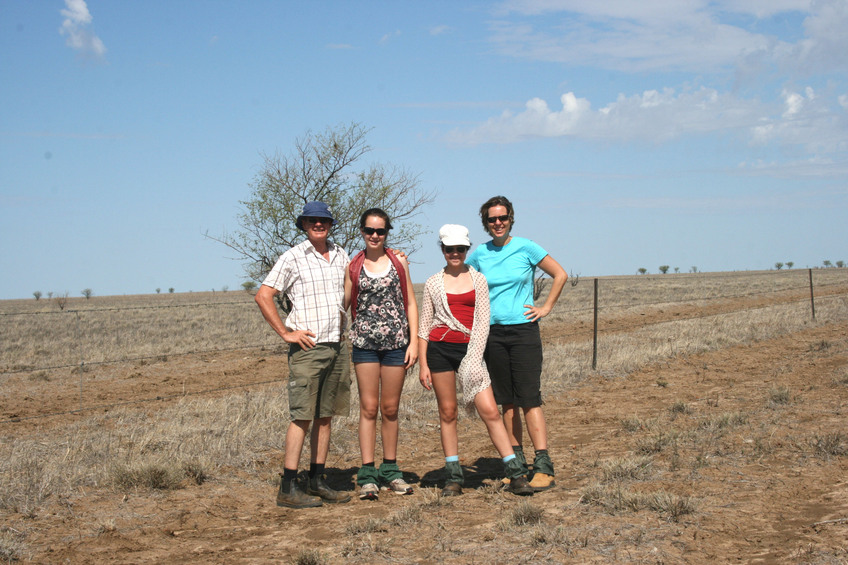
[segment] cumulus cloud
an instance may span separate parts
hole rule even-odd
[[[95,35],[91,29],[92,17],[84,0],[65,0],[66,8],[60,11],[64,19],[59,32],[67,37],[65,44],[83,54],[101,58],[105,56],[106,48],[101,39]]]
[[[732,93],[722,93],[715,89],[702,87],[697,89],[678,92],[673,89],[651,90],[630,96],[620,95],[615,101],[595,110],[589,100],[577,97],[572,91],[560,97],[561,108],[553,109],[541,98],[533,98],[527,102],[523,110],[517,113],[506,111],[473,128],[454,130],[447,135],[447,142],[461,144],[510,143],[533,138],[552,138],[556,137],[613,142],[645,141],[659,143],[687,136],[699,136],[723,132],[738,134],[754,145],[776,144],[787,146],[797,146],[810,153],[832,153],[848,151],[848,96],[819,96],[811,86],[799,91],[783,90],[781,106],[742,98]]]
[[[763,145],[775,142],[782,144],[803,146],[809,153],[831,153],[848,151],[848,109],[843,105],[844,95],[835,98],[832,102],[826,97],[818,96],[813,88],[807,87],[801,93],[785,89],[782,94],[783,102],[783,112],[779,117],[762,119],[764,123],[752,129],[752,142]]]
[[[589,100],[577,97],[572,91],[560,97],[561,109],[552,110],[544,100],[534,98],[527,102],[523,111],[517,114],[507,111],[470,130],[455,130],[448,136],[451,142],[472,144],[490,142],[508,143],[535,137],[569,137],[609,141],[647,140],[661,142],[686,134],[712,132],[730,128],[752,127],[758,124],[763,112],[760,104],[740,99],[728,94],[720,94],[717,90],[703,87],[695,90],[678,93],[674,89],[652,90],[630,96],[620,95],[614,102],[594,111]]]

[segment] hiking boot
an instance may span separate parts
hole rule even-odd
[[[323,501],[329,503],[344,503],[348,502],[352,499],[348,493],[335,490],[331,488],[325,483],[323,475],[318,475],[310,478],[307,487],[307,494],[317,496]]]
[[[461,486],[464,484],[464,474],[460,463],[456,461],[452,461],[450,462],[446,462],[445,467],[445,475],[446,483],[454,482]]]
[[[322,506],[322,502],[321,498],[314,496],[310,496],[302,491],[296,479],[288,481],[281,479],[280,487],[276,499],[277,506],[299,509],[304,508],[318,507]]]
[[[539,474],[539,473],[551,476],[555,474],[552,461],[548,452],[546,449],[536,451],[536,452],[533,464],[533,470],[535,474]]]
[[[506,487],[507,491],[519,496],[526,496],[533,495],[534,489],[530,484],[526,476],[520,476],[512,479]]]
[[[534,474],[532,479],[529,484],[535,492],[543,491],[554,487],[556,484],[553,476],[545,473],[538,472]]]
[[[445,497],[449,497],[462,495],[462,488],[460,484],[456,482],[447,482],[445,486],[441,492],[441,496]]]
[[[375,483],[368,483],[361,486],[359,496],[360,500],[378,500],[379,489]]]
[[[408,495],[413,493],[413,487],[407,483],[402,478],[398,478],[391,481],[382,488],[388,490],[398,495]]]

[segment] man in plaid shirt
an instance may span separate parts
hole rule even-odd
[[[279,506],[301,508],[321,506],[323,502],[333,503],[348,502],[351,495],[330,488],[325,482],[323,473],[329,449],[332,416],[349,416],[350,382],[348,346],[344,339],[345,317],[343,304],[345,271],[350,259],[343,248],[328,240],[330,229],[334,221],[329,207],[323,202],[308,202],[297,220],[297,227],[305,232],[308,239],[282,254],[254,297],[265,319],[289,346],[288,360],[289,370],[288,395],[291,422],[287,430],[284,466],[277,502]],[[297,482],[298,466],[306,435],[311,426],[310,442],[311,446],[309,478],[305,490]],[[276,307],[274,298],[281,292],[287,295],[292,305],[291,311],[284,323]]]

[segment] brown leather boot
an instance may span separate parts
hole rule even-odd
[[[322,502],[321,498],[314,496],[310,496],[302,491],[296,479],[287,481],[281,478],[280,487],[276,499],[277,506],[299,509],[304,508],[318,507],[322,506]]]
[[[462,488],[460,484],[456,482],[447,482],[441,492],[442,497],[457,496],[462,495]]]
[[[310,478],[307,487],[307,494],[319,497],[323,501],[329,503],[345,503],[351,500],[350,494],[332,489],[325,483],[323,475],[319,475]]]

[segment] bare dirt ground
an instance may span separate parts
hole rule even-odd
[[[103,488],[51,503],[36,517],[6,516],[4,527],[26,534],[27,560],[34,563],[259,563],[304,562],[310,549],[327,562],[412,563],[848,563],[848,456],[845,451],[848,407],[848,323],[813,328],[772,340],[669,360],[619,379],[592,374],[560,396],[545,398],[551,453],[557,468],[557,487],[523,500],[497,490],[488,479],[498,475],[501,465],[480,421],[466,418],[460,422],[460,442],[467,483],[464,496],[448,499],[437,498],[443,462],[436,424],[411,436],[402,429],[398,459],[417,492],[405,498],[384,494],[379,499],[299,511],[276,507],[274,486],[232,473],[172,491],[117,492]],[[162,404],[191,392],[244,385],[278,387],[286,360],[279,350],[176,357],[126,366],[98,367],[84,384],[97,388],[96,403],[77,415],[66,411],[80,402],[70,374],[66,388],[49,381],[15,404],[5,399],[0,414],[8,434],[34,435],[132,399],[159,398]],[[329,483],[352,492],[359,454],[330,453]],[[612,481],[604,477],[612,462],[639,457],[649,462],[644,477]],[[668,495],[672,504],[652,506],[626,503],[632,493]],[[619,496],[594,502],[591,487],[602,483]],[[281,468],[282,453],[270,453],[262,464],[270,471]],[[575,328],[544,328],[547,340]],[[156,411],[158,402],[138,403],[138,410]],[[685,313],[668,311],[651,316],[672,319]],[[619,320],[622,328],[646,321],[642,320]],[[35,415],[56,412],[62,416],[30,419]],[[728,312],[751,305],[727,303]]]

